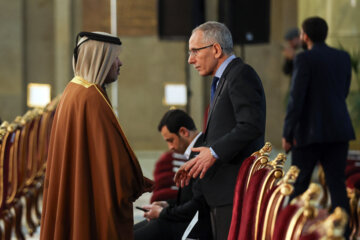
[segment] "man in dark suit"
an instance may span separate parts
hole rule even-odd
[[[292,151],[292,164],[299,167],[300,173],[295,184],[295,189],[293,197],[301,194],[308,188],[314,168],[319,161],[324,169],[326,181],[330,192],[332,207],[340,206],[349,212],[349,204],[346,193],[345,182],[345,170],[349,141],[355,138],[353,129],[345,101],[349,91],[351,76],[350,56],[345,52],[328,47],[325,43],[328,30],[325,20],[318,17],[307,18],[303,23],[300,37],[303,44],[308,50],[297,55],[295,59],[293,76],[291,84],[289,101],[284,126],[282,144],[286,152]]]
[[[202,195],[196,193],[196,187],[193,189],[193,180],[189,185],[179,189],[176,203],[170,204],[164,201],[159,201],[142,207],[150,211],[144,213],[145,220],[139,223],[134,226],[135,234],[134,232],[135,240],[166,239],[181,239],[182,236],[197,210],[199,210],[199,223],[195,225],[189,236],[195,239],[211,239],[211,233],[209,211],[208,206],[206,205]],[[202,145],[203,139],[203,134],[197,131],[196,127],[191,117],[183,111],[177,109],[166,112],[159,124],[158,129],[168,145],[169,150],[182,154],[188,159],[194,156],[194,152],[191,151],[192,147],[197,147]],[[193,193],[195,191],[195,197]]]
[[[178,185],[184,185],[192,178],[200,177],[200,189],[210,207],[211,218],[215,239],[226,239],[230,227],[235,184],[237,175],[242,161],[263,146],[264,141],[266,106],[264,90],[260,79],[255,71],[240,59],[235,57],[233,53],[233,45],[231,33],[225,25],[217,22],[207,22],[194,29],[189,41],[189,55],[188,62],[194,66],[201,76],[214,76],[211,92],[212,97],[206,129],[204,135],[204,146],[193,149],[198,155],[183,165],[174,177]]]

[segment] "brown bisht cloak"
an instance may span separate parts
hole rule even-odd
[[[144,177],[138,162],[114,114],[105,92],[97,85],[89,83],[80,77],[75,77],[66,87],[56,111],[51,133],[44,189],[40,239],[59,240],[106,239],[124,239],[128,240],[133,238],[133,209],[132,202],[138,198],[143,192],[150,189],[151,181]]]

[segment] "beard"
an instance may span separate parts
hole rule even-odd
[[[306,42],[302,41],[301,42],[301,46],[304,51],[308,50],[308,46],[307,46]]]

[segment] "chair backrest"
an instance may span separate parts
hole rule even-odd
[[[285,155],[280,153],[273,161],[267,163],[264,167],[257,170],[250,178],[249,185],[246,191],[244,198],[241,214],[241,220],[239,234],[238,239],[258,239],[258,231],[259,225],[262,220],[260,217],[260,213],[264,203],[263,203],[265,195],[269,192],[277,181],[278,180],[283,177],[283,170],[282,169],[286,159]]]
[[[25,174],[26,182],[26,186],[28,186],[32,184],[36,176],[37,170],[37,165],[39,161],[38,158],[39,157],[37,153],[38,137],[40,121],[41,117],[36,110],[31,110],[33,111],[28,111],[24,116],[24,117],[26,121],[28,125],[29,123],[29,129],[27,147],[28,148],[26,162],[26,169]]]
[[[360,173],[351,173],[353,174],[348,176],[346,180],[346,185],[347,195],[350,200],[349,202],[350,204],[350,210],[349,223],[351,230],[352,228],[351,236],[355,238],[359,238],[360,228],[360,211],[359,213],[360,207]]]
[[[239,170],[236,183],[234,194],[233,206],[233,210],[231,224],[229,232],[228,239],[237,239],[238,234],[241,220],[241,211],[243,203],[244,196],[248,186],[248,179],[253,175],[255,171],[263,167],[269,160],[269,156],[272,149],[271,143],[267,142],[262,149],[252,154],[251,156],[244,160]]]
[[[155,183],[154,189],[150,201],[151,203],[155,201],[176,200],[178,195],[178,188],[174,182],[174,178],[175,174],[179,167],[185,163],[187,159],[184,155],[175,153],[171,151],[166,151],[168,152],[163,153],[157,161],[155,165],[154,172],[153,174]]]
[[[348,216],[345,210],[337,206],[332,214],[327,214],[327,217],[323,220],[314,221],[302,234],[298,240],[305,240],[309,239],[314,240],[320,239],[329,240],[345,240],[344,235],[346,225],[348,220]]]
[[[280,240],[299,240],[306,222],[309,220],[314,219],[318,214],[318,210],[322,196],[322,189],[319,184],[311,183],[308,189],[300,196],[292,200],[291,203],[282,210],[281,211],[277,219],[274,231],[273,239]]]
[[[17,163],[18,169],[18,193],[21,194],[26,185],[26,166],[29,153],[29,147],[28,149],[29,143],[29,135],[31,123],[30,125],[23,116],[17,116],[14,121],[20,126],[19,146],[18,151],[18,165]]]
[[[275,224],[279,213],[287,201],[286,200],[292,193],[294,189],[293,185],[297,178],[299,173],[299,169],[295,166],[291,166],[287,173],[285,175],[283,179],[278,182],[278,184],[273,187],[264,198],[264,202],[262,210],[260,213],[260,219],[264,219],[259,223],[258,235],[262,240],[272,239],[275,227]]]
[[[246,183],[246,188],[248,188],[251,176],[258,170],[262,168],[269,162],[269,158],[272,148],[272,146],[270,142],[266,142],[263,148],[256,152],[251,155],[252,156],[256,157],[256,159],[250,167],[249,170]]]
[[[44,174],[44,171],[46,167],[46,163],[50,138],[51,128],[54,115],[54,111],[50,109],[45,108],[42,110],[38,110],[38,111],[41,116],[39,129],[39,133],[37,137],[38,138],[37,153],[38,157],[37,158],[38,162],[37,167],[37,176],[40,176]]]
[[[9,122],[5,121],[0,125],[0,150],[1,152],[2,141],[4,137],[7,132],[7,129],[8,123]]]
[[[20,136],[21,132],[20,127],[16,122],[12,122],[8,127],[8,136],[6,150],[9,153],[5,154],[6,161],[8,161],[9,166],[8,171],[8,175],[7,182],[8,186],[6,203],[9,205],[13,202],[16,196],[18,189],[19,184],[18,181],[18,170],[19,152]]]
[[[7,182],[8,176],[8,172],[9,164],[7,159],[6,156],[8,153],[7,148],[7,142],[9,141],[10,137],[7,128],[9,124],[7,124],[9,123],[5,121],[1,124],[0,129],[0,180],[0,210],[1,210],[5,209],[6,205],[7,192],[8,188]]]
[[[18,152],[20,132],[18,129],[18,125],[14,122],[5,126],[7,126],[6,130],[1,128],[2,133],[1,136],[1,143],[0,160],[1,164],[0,173],[0,208],[4,209],[11,205],[15,199],[18,188],[18,170],[17,166],[18,160]]]

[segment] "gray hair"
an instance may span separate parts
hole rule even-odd
[[[192,34],[199,30],[203,32],[203,41],[207,43],[215,42],[219,43],[223,50],[224,54],[229,55],[233,53],[233,42],[231,33],[227,27],[223,24],[218,22],[213,21],[209,21],[207,22],[202,24],[195,28],[192,32]]]

